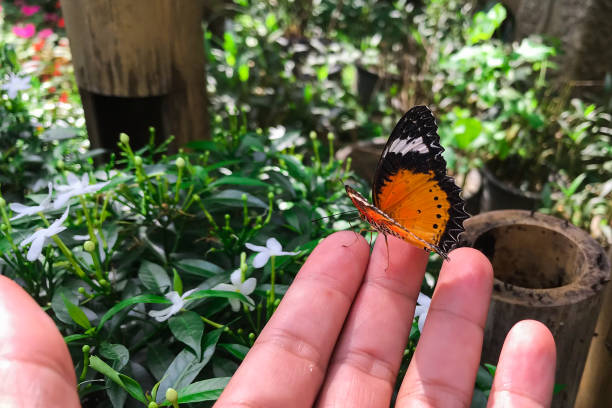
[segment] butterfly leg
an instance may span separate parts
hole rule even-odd
[[[387,256],[387,265],[385,268],[385,273],[388,269],[390,264],[390,256],[389,251],[387,234],[384,234],[383,232],[383,234],[385,241],[386,250]]]
[[[351,246],[357,241],[359,236],[363,230],[360,230],[359,233],[355,232],[353,227],[349,219],[349,225],[351,226],[351,230],[354,232],[355,236],[355,241],[354,241],[350,244],[342,244],[343,247],[347,247]]]

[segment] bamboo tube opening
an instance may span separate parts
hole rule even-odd
[[[585,255],[579,250],[577,245],[560,233],[542,226],[522,225],[510,225],[493,228],[485,232],[475,240],[474,247],[482,251],[491,261],[495,271],[495,278],[507,286],[510,285],[533,289],[543,289],[561,287],[570,284],[579,278],[585,262]]]

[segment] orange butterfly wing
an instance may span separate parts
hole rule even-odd
[[[453,179],[446,175],[446,163],[442,155],[443,149],[440,145],[434,116],[426,106],[416,106],[408,111],[398,122],[384,148],[375,173],[373,185],[373,205],[368,203],[360,194],[347,187],[347,191],[363,218],[380,232],[396,236],[410,243],[437,252],[446,259],[448,253],[457,243],[459,234],[464,230],[463,221],[470,216],[463,210],[463,200],[459,197],[460,189],[454,183]]]

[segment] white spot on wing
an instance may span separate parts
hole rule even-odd
[[[429,148],[424,141],[422,137],[411,139],[399,139],[399,138],[392,142],[390,146],[385,150],[384,154],[390,153],[394,153],[404,155],[412,151],[417,152],[423,154],[429,153]]]

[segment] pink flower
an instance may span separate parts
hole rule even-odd
[[[41,39],[45,39],[49,37],[49,36],[53,34],[53,30],[49,28],[48,28],[41,30],[38,34],[38,38]]]
[[[24,16],[32,16],[32,15],[37,13],[40,9],[40,6],[36,5],[28,6],[29,5],[24,5],[21,7],[21,11]]]
[[[12,30],[15,35],[22,38],[31,38],[35,33],[35,28],[34,24],[30,23],[23,26],[14,26]]]

